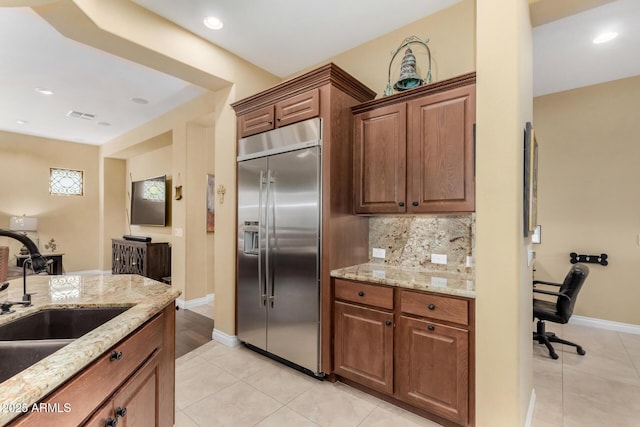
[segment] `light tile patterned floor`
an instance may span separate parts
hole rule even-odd
[[[312,426],[348,426],[385,427],[438,426],[432,422],[340,383],[321,382],[242,347],[230,348],[213,341],[176,360],[176,427],[253,426],[297,427]],[[557,361],[550,358],[544,346],[533,342],[534,364],[534,387],[537,395],[532,427],[640,427],[640,336],[574,325],[559,325],[548,323],[547,328],[562,337],[581,344],[588,353],[580,357],[573,347],[554,345],[560,357]]]
[[[393,426],[434,426],[438,425],[343,384],[317,380],[278,363],[243,347],[230,348],[213,341],[176,360],[176,427],[213,427],[218,426],[233,427],[256,426],[264,427],[347,426],[382,427]]]
[[[213,300],[209,302],[198,306],[189,308],[189,310],[210,318],[213,319],[214,304]]]
[[[533,427],[601,427],[605,426],[628,427],[640,427],[640,336],[570,324],[560,325],[547,322],[547,329],[568,340],[580,344],[587,352],[583,357],[577,354],[574,347],[553,344],[560,359],[554,360],[549,357],[546,347],[534,342],[534,386],[536,393],[536,405],[534,415]]]

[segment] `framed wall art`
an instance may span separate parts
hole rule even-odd
[[[523,190],[524,195],[523,200],[523,233],[524,237],[528,237],[530,232],[535,231],[537,224],[537,197],[538,153],[538,144],[535,137],[535,132],[530,121],[525,124],[524,141],[524,186]]]

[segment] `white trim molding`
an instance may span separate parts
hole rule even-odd
[[[587,317],[581,316],[573,315],[569,321],[570,324],[585,326],[625,333],[640,335],[640,325],[636,325]]]
[[[212,339],[220,343],[229,347],[234,347],[240,345],[240,340],[235,336],[229,335],[219,330],[214,328],[212,335]]]
[[[531,389],[531,395],[524,426],[527,427],[531,427],[533,424],[533,419],[536,400],[536,394],[535,389]]]
[[[180,298],[176,299],[176,304],[179,308],[184,309],[190,309],[199,306],[208,304],[214,301],[214,294],[208,294],[204,297],[198,298],[190,300],[185,300]]]

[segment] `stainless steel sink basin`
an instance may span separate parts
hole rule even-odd
[[[78,338],[114,318],[131,307],[105,307],[103,308],[75,308],[47,309],[20,318],[0,326],[0,383],[41,360]]]
[[[31,340],[66,339],[73,339],[81,336],[112,319],[131,307],[106,307],[104,308],[67,308],[43,310],[8,323],[0,325],[0,341]]]

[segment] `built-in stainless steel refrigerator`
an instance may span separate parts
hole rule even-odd
[[[321,119],[313,119],[244,138],[239,141],[238,174],[237,322],[239,339],[245,343],[319,374],[320,326],[320,285],[321,139]]]

